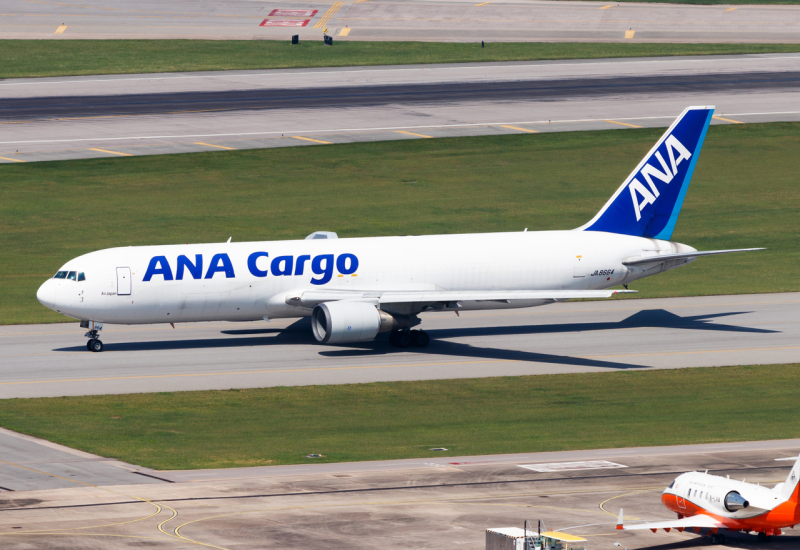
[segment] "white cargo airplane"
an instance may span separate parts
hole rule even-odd
[[[678,515],[676,520],[630,525],[623,525],[623,510],[619,512],[617,530],[640,530],[649,529],[655,533],[658,529],[683,531],[687,529],[704,536],[708,536],[713,544],[725,543],[725,531],[756,532],[761,543],[773,536],[782,534],[782,529],[800,524],[800,507],[798,503],[798,481],[800,477],[800,458],[778,459],[796,461],[785,482],[779,483],[772,489],[759,485],[703,473],[693,472],[680,475],[663,491],[662,500],[663,505]]]
[[[688,264],[698,257],[742,250],[701,251],[670,240],[713,113],[713,107],[688,107],[677,119],[593,219],[576,230],[556,231],[337,239],[335,233],[317,232],[302,240],[134,247],[100,250],[70,260],[39,288],[36,296],[42,304],[62,314],[81,320],[81,326],[89,329],[87,349],[98,352],[104,348],[97,335],[104,323],[131,324],[311,317],[314,337],[321,343],[336,344],[373,340],[378,333],[391,331],[389,343],[400,347],[428,345],[427,333],[410,329],[420,323],[417,314],[424,311],[449,311],[532,307],[569,299],[610,297],[618,291],[606,289]]]

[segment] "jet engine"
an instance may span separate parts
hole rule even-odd
[[[724,498],[724,508],[730,512],[735,512],[749,507],[749,502],[736,491],[730,491]]]
[[[333,301],[319,304],[312,311],[311,320],[313,334],[318,342],[329,344],[362,342],[373,340],[379,332],[385,332],[408,328],[419,323],[415,316],[394,315],[379,309],[373,303],[356,301]]]

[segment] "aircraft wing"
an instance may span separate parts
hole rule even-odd
[[[637,292],[629,290],[486,290],[442,291],[438,290],[388,291],[333,289],[328,290],[304,290],[288,295],[285,301],[290,305],[311,308],[320,303],[343,300],[376,301],[381,304],[400,303],[451,303],[453,308],[458,301],[491,301],[505,303],[515,300],[560,300],[588,298],[608,298],[618,293]]]
[[[622,509],[620,512],[616,528],[622,530],[643,530],[648,529],[655,532],[659,529],[663,529],[667,531],[674,529],[681,531],[688,529],[721,529],[727,526],[725,524],[707,515],[697,515],[680,519],[670,520],[659,522],[653,522],[631,525],[623,525]]]
[[[699,251],[683,253],[667,254],[655,254],[648,256],[637,256],[628,258],[622,261],[622,264],[626,266],[635,266],[647,264],[657,264],[674,260],[687,260],[694,259],[698,257],[731,253],[764,250],[764,248],[751,248],[749,249],[736,249],[705,251]]]

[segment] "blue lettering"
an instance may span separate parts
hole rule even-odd
[[[315,257],[312,262],[312,270],[315,274],[323,276],[318,279],[312,278],[311,283],[317,285],[321,285],[325,284],[331,280],[333,271],[333,254],[327,254],[321,255]],[[323,261],[325,262],[325,267],[321,266]]]
[[[176,280],[183,280],[184,268],[188,269],[188,270],[194,279],[202,279],[202,254],[195,254],[195,262],[193,265],[184,254],[177,257]]]
[[[348,275],[353,273],[357,270],[359,265],[358,260],[356,256],[348,253],[349,254],[343,254],[339,256],[336,261],[337,270],[344,275]],[[349,267],[346,267],[347,261],[349,259]]]
[[[227,278],[234,278],[235,276],[231,262],[227,254],[217,254],[212,257],[205,279],[211,279],[216,272],[224,272]]]
[[[304,266],[305,262],[309,260],[312,257],[309,255],[302,255],[298,256],[294,275],[304,275]]]
[[[293,256],[281,256],[273,259],[271,263],[271,268],[273,276],[292,275],[293,263]],[[283,264],[283,267],[280,265]]]
[[[150,281],[154,275],[162,275],[164,281],[169,281],[173,280],[171,268],[165,256],[156,256],[151,259],[143,280],[145,282]]]
[[[269,257],[268,253],[264,252],[253,252],[248,258],[248,267],[251,274],[257,277],[266,277],[269,272],[266,270],[262,270],[257,267],[257,260],[261,257]]]

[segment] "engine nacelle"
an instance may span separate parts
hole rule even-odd
[[[333,301],[320,304],[314,307],[311,317],[313,335],[319,343],[349,343],[373,340],[379,332],[388,332],[394,330],[406,329],[416,325],[420,322],[416,316],[393,314],[380,310],[372,303],[355,301]]]
[[[724,498],[724,508],[730,512],[734,512],[745,509],[749,507],[749,502],[736,491],[729,491]]]
[[[335,301],[319,304],[313,309],[311,319],[313,333],[317,341],[321,343],[347,343],[367,341],[374,339],[377,335],[381,326],[381,320],[379,310],[373,304],[365,302],[349,301]]]

